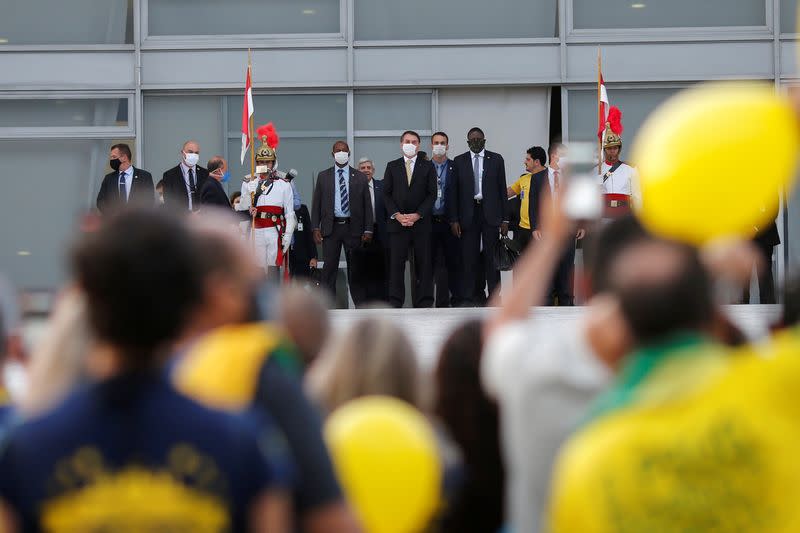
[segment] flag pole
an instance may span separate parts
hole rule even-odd
[[[597,56],[597,114],[600,128],[604,127],[603,121],[601,115],[601,79],[602,75],[601,64],[601,51],[598,45]],[[598,140],[598,174],[602,174],[603,150],[602,145],[603,131],[601,128],[601,133]]]
[[[250,140],[251,170],[250,177],[251,181],[256,178],[255,173],[255,149],[254,126],[254,113],[249,116],[248,135]],[[251,80],[251,92],[252,90],[252,56],[251,49],[248,47],[248,76]],[[255,246],[255,217],[253,214],[251,222],[251,243],[254,248]],[[257,207],[253,205],[255,194],[251,192],[251,208]],[[245,94],[245,100],[244,105],[247,105],[247,94]]]

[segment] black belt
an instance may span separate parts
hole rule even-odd
[[[339,224],[348,224],[350,221],[350,217],[334,217],[334,223]]]
[[[433,215],[432,218],[433,222],[438,223],[447,222],[447,220],[445,216],[443,215]]]

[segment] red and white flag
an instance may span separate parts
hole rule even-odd
[[[598,131],[602,132],[605,128],[605,125],[607,121],[610,108],[610,103],[602,75],[602,73],[599,73],[599,87],[598,94],[599,98],[598,105]]]
[[[250,118],[254,113],[254,109],[252,93],[251,78],[251,70],[249,64],[247,70],[246,83],[242,116],[242,145],[240,162],[244,165],[244,159],[248,149],[251,145],[250,130]]]

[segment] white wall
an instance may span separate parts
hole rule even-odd
[[[471,127],[478,126],[485,132],[488,150],[500,153],[505,158],[507,179],[511,184],[524,170],[524,152],[532,146],[539,145],[547,149],[549,141],[549,88],[490,88],[444,89],[439,91],[438,107],[439,129],[447,133],[450,138],[450,158],[467,151],[466,134]],[[425,149],[430,153],[430,146]]]

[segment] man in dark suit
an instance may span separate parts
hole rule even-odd
[[[374,230],[372,242],[353,250],[351,257],[351,273],[353,280],[353,284],[363,286],[365,293],[366,302],[371,303],[388,301],[388,280],[389,248],[387,229],[387,217],[383,197],[383,181],[374,179],[374,165],[371,159],[367,158],[359,159],[358,170],[367,175],[370,197],[374,215]]]
[[[103,214],[107,214],[124,205],[133,204],[144,206],[153,206],[155,201],[154,186],[151,174],[145,170],[132,167],[132,153],[128,144],[120,143],[112,146],[110,152],[110,165],[112,172],[104,176],[96,201],[97,208]]]
[[[227,171],[227,162],[220,156],[215,156],[207,162],[207,169],[209,173],[209,179],[207,179],[200,190],[200,202],[202,206],[212,206],[223,209],[231,209],[230,203],[226,191],[222,184],[228,180],[230,175]]]
[[[200,150],[199,144],[195,141],[186,141],[181,150],[181,162],[175,167],[168,170],[163,174],[164,188],[164,201],[167,208],[177,212],[196,211],[200,208],[200,199],[199,194],[205,182],[208,178],[208,171],[204,168],[198,166]]]
[[[350,291],[354,302],[357,306],[364,303],[365,297],[363,287],[354,283],[350,271],[351,253],[353,249],[371,241],[374,231],[373,212],[371,203],[367,176],[349,165],[350,151],[348,144],[344,141],[337,141],[333,146],[332,153],[335,165],[319,173],[313,196],[311,215],[312,219],[314,242],[323,247],[323,258],[322,283],[335,298],[336,275],[342,247],[344,247],[348,268]]]
[[[435,292],[435,307],[461,306],[463,287],[461,286],[462,268],[460,242],[451,231],[447,211],[448,192],[451,187],[454,174],[454,162],[446,156],[449,145],[449,138],[445,132],[436,132],[431,136],[432,154],[432,160],[437,176],[437,195],[432,212],[433,222],[431,245],[431,254],[434,272]]]
[[[762,256],[762,265],[756,265],[756,273],[758,281],[759,291],[759,303],[764,304],[776,304],[774,276],[772,271],[774,247],[781,243],[776,221],[778,215],[776,206],[776,212],[769,218],[770,222],[759,227],[753,227],[756,232],[753,242]],[[744,287],[742,303],[750,303],[749,281]],[[775,205],[779,206],[780,200],[778,197]]]
[[[504,161],[500,154],[485,150],[485,134],[479,127],[474,127],[468,131],[467,139],[470,150],[454,158],[454,176],[449,190],[450,198],[448,202],[449,218],[453,234],[460,239],[464,272],[463,280],[465,305],[475,305],[476,297],[468,288],[475,286],[475,278],[482,251],[485,274],[490,295],[500,287],[500,273],[494,262],[494,257],[500,234],[506,235],[508,228],[508,222],[506,218],[507,188]]]
[[[437,195],[436,172],[432,163],[418,156],[420,136],[415,131],[405,131],[401,137],[402,157],[387,164],[383,181],[385,206],[389,215],[388,228],[390,243],[390,268],[389,301],[391,305],[398,308],[403,306],[405,295],[404,277],[405,273],[405,264],[409,254],[409,249],[413,249],[417,287],[415,293],[414,307],[431,307],[433,303],[433,281],[430,248],[432,221],[432,210]]]
[[[312,270],[317,268],[317,248],[312,233],[312,224],[310,214],[308,208],[305,204],[301,204],[299,209],[295,211],[297,219],[297,226],[293,235],[293,242],[290,249],[290,273],[292,278],[311,278]]]

